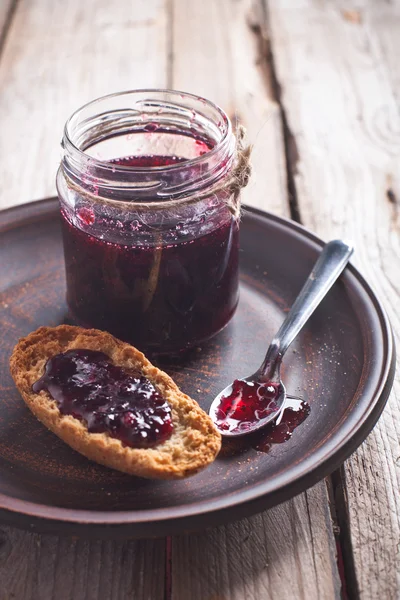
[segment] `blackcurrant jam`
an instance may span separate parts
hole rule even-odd
[[[108,356],[102,352],[85,349],[74,349],[54,356],[47,361],[44,374],[33,386],[33,392],[38,393],[45,389],[56,402],[59,410],[64,415],[70,415],[86,424],[89,433],[106,433],[131,447],[150,447],[163,442],[171,436],[173,429],[170,406],[150,381],[140,373],[114,365]]]
[[[63,142],[65,153],[57,179],[61,210],[67,285],[67,301],[73,320],[80,325],[104,329],[146,351],[155,354],[174,354],[208,340],[225,326],[234,314],[238,301],[239,223],[237,205],[232,203],[237,196],[227,184],[237,162],[236,141],[228,118],[219,108],[203,99],[167,91],[140,91],[102,98],[77,111],[68,122]]]
[[[306,420],[310,413],[310,406],[305,400],[291,396],[287,396],[283,410],[279,414],[279,424],[276,419],[270,422],[264,427],[257,431],[244,436],[239,437],[225,438],[220,456],[225,457],[240,454],[247,451],[250,448],[263,453],[269,453],[274,446],[278,444],[282,444],[290,440],[295,430]]]
[[[251,424],[257,421],[261,421],[273,413],[277,412],[278,407],[275,402],[279,393],[279,386],[270,382],[264,383],[254,382],[242,380],[235,380],[232,386],[232,390],[230,394],[222,398],[216,414],[218,422],[218,427],[221,431],[234,432],[244,432],[250,428]]]
[[[144,228],[137,219],[123,219],[118,226],[118,241],[107,241],[99,236],[98,230],[107,231],[116,227],[116,222],[105,215],[97,216],[85,207],[75,212],[79,223],[73,224],[65,211],[61,211],[67,282],[67,301],[73,317],[79,324],[104,329],[148,351],[165,352],[179,351],[206,340],[225,326],[235,311],[238,299],[238,266],[239,232],[237,222],[229,218],[210,231],[193,239],[190,229],[191,223],[183,223],[177,225],[168,242],[159,247],[155,246],[152,232],[141,232],[140,243],[135,243],[139,236],[134,235],[135,228]],[[166,157],[145,157],[147,165],[152,161],[156,164],[167,163]],[[134,165],[134,158],[129,156],[129,164]]]
[[[252,446],[258,451],[267,453],[276,444],[281,444],[288,441],[297,427],[303,423],[310,413],[310,405],[305,401],[300,398],[287,397],[283,411],[278,424],[274,420],[262,430],[254,435],[252,442]]]

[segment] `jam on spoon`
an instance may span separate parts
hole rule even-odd
[[[279,424],[276,420],[270,422],[263,428],[246,436],[225,438],[221,453],[221,457],[233,456],[246,451],[250,448],[262,453],[269,453],[275,445],[284,443],[291,439],[295,429],[301,425],[306,420],[310,413],[310,406],[306,401],[301,398],[292,396],[287,396],[284,408],[280,414]]]
[[[135,371],[114,365],[108,356],[102,352],[86,349],[74,349],[54,356],[47,361],[44,375],[31,386],[35,394],[45,389],[56,402],[59,410],[64,415],[70,415],[86,424],[88,431],[92,433],[107,433],[112,437],[117,438],[128,446],[146,448],[161,443],[171,436],[173,428],[170,405],[146,377]]]
[[[333,240],[325,245],[314,267],[276,335],[269,346],[266,356],[260,368],[253,374],[240,380],[236,380],[219,393],[211,405],[209,413],[217,428],[223,436],[235,437],[258,431],[276,419],[277,426],[281,422],[287,399],[285,387],[280,376],[280,369],[283,356],[290,345],[345,268],[353,252],[353,246],[339,240]]]
[[[278,405],[280,392],[280,386],[271,382],[265,383],[242,380],[235,380],[232,386],[232,393],[222,398],[219,406],[218,423],[218,429],[225,431],[231,431],[235,433],[236,428],[241,433],[246,433],[251,428],[254,418],[261,420],[280,411],[278,419],[269,423],[258,438],[254,446],[258,451],[268,451],[264,448],[270,448],[272,444],[282,443],[290,439],[293,432],[309,415],[310,407],[308,403],[301,399],[286,395],[285,406],[280,409]]]
[[[262,383],[255,381],[235,380],[232,385],[232,390],[230,394],[222,397],[216,413],[217,423],[219,429],[225,432],[233,432],[237,429],[241,432],[246,432],[251,428],[251,424],[254,418],[261,420],[276,412],[278,407],[275,401],[279,393],[279,388],[276,384],[268,383]]]

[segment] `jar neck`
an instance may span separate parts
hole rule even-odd
[[[136,202],[158,202],[195,197],[199,192],[203,195],[223,182],[232,170],[235,161],[236,143],[228,117],[219,107],[204,99],[188,94],[165,90],[140,90],[101,98],[85,106],[72,115],[66,125],[62,144],[64,152],[61,165],[61,169],[67,181],[93,195],[110,200]],[[121,160],[127,157],[133,160]]]

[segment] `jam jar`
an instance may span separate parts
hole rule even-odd
[[[237,140],[228,117],[219,107],[205,99],[189,94],[166,90],[137,90],[103,97],[87,104],[74,113],[66,123],[62,144],[63,155],[57,178],[64,246],[68,305],[73,321],[83,326],[103,329],[147,352],[156,354],[177,353],[211,338],[226,325],[234,314],[238,301],[238,271],[239,223],[229,184],[237,162]]]

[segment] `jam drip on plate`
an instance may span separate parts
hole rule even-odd
[[[74,349],[54,356],[47,361],[44,374],[32,387],[34,393],[46,390],[56,402],[62,415],[70,415],[86,424],[90,433],[108,433],[111,437],[118,438],[129,447],[150,447],[162,442],[170,437],[173,429],[170,406],[149,380],[138,372],[114,365],[108,356],[102,352],[85,349]]]
[[[273,422],[269,424],[260,432],[254,436],[252,443],[252,447],[257,450],[263,452],[268,452],[273,445],[283,443],[287,441],[291,438],[294,431],[310,414],[310,405],[305,401],[299,398],[287,396],[281,419],[279,423]]]
[[[237,431],[244,432],[250,428],[250,424],[264,419],[277,411],[276,400],[280,392],[279,386],[270,382],[263,383],[235,380],[230,394],[222,399],[218,409],[217,417],[218,421],[218,428],[223,431],[233,432]],[[277,415],[277,419],[273,420],[259,431],[240,439],[234,440],[224,439],[224,454],[234,453],[248,446],[262,452],[268,452],[274,444],[279,444],[289,440],[293,432],[308,416],[310,412],[310,405],[302,399],[287,396],[284,407]]]
[[[305,401],[300,398],[296,398],[291,396],[287,396],[284,409],[280,415],[281,419],[278,425],[274,420],[258,431],[242,437],[236,438],[225,438],[221,452],[221,457],[225,457],[239,454],[251,448],[260,452],[267,453],[277,444],[281,444],[290,440],[293,434],[294,430],[306,420],[310,413],[310,405]]]

